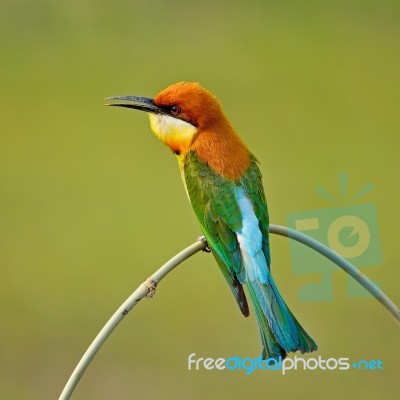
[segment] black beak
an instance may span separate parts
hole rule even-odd
[[[166,114],[166,111],[159,107],[155,106],[153,99],[144,97],[130,96],[118,96],[114,97],[109,97],[104,100],[111,100],[128,101],[133,103],[116,103],[104,104],[107,106],[113,106],[120,107],[131,108],[147,112],[159,114]]]

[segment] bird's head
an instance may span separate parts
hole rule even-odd
[[[113,100],[124,101],[120,103],[107,104],[107,105],[131,108],[147,112],[149,115],[151,128],[157,137],[167,145],[176,153],[180,153],[189,147],[196,136],[207,129],[211,129],[214,124],[219,123],[226,120],[219,102],[215,96],[195,82],[179,82],[169,86],[156,95],[154,99],[145,97],[129,96],[120,96],[107,98],[106,100]]]

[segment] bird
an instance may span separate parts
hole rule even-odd
[[[303,354],[317,350],[316,343],[295,318],[279,292],[271,273],[271,264],[269,230],[269,214],[258,160],[248,149],[231,124],[216,96],[196,82],[181,81],[173,84],[164,89],[153,98],[134,96],[117,96],[105,98],[114,102],[105,105],[136,109],[146,112],[149,117],[151,130],[176,156],[186,192],[209,247],[244,316],[248,317],[250,312],[245,290],[251,301],[258,324],[262,345],[261,359],[284,359],[288,353],[299,351]]]

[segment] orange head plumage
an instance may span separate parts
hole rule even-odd
[[[249,165],[250,154],[226,117],[218,100],[214,95],[194,82],[179,82],[171,85],[159,93],[152,99],[144,97],[123,96],[108,98],[114,100],[127,100],[132,103],[116,103],[111,105],[138,109],[149,113],[151,127],[156,136],[161,140],[176,154],[183,160],[188,151],[195,151],[200,158],[216,171],[227,177],[235,180],[240,178]]]
[[[195,82],[178,82],[167,87],[154,97],[154,104],[163,108],[170,108],[174,106],[174,115],[193,125],[200,131],[205,129],[211,125],[217,120],[225,117],[218,99],[211,93]]]

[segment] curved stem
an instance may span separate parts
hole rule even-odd
[[[200,237],[195,243],[189,246],[172,258],[160,268],[149,278],[138,287],[135,291],[117,310],[102,329],[93,341],[81,359],[70,377],[58,400],[69,400],[80,379],[90,363],[98,351],[109,336],[116,327],[135,305],[144,297],[152,297],[159,282],[178,265],[199,251],[209,251],[204,237]],[[297,241],[315,250],[332,261],[350,275],[378,300],[394,317],[400,323],[400,311],[394,303],[370,280],[349,262],[326,246],[321,243],[302,233],[289,228],[270,224],[269,229],[270,233],[288,237]]]
[[[400,323],[400,311],[396,305],[391,301],[389,297],[385,295],[381,289],[366,276],[362,273],[348,261],[325,245],[302,233],[293,229],[277,225],[270,224],[269,231],[272,233],[287,237],[295,240],[313,249],[332,261],[351,276],[371,294],[393,315],[396,320]]]
[[[81,359],[70,377],[58,400],[66,400],[70,398],[81,377],[100,348],[112,332],[122,320],[139,301],[145,297],[152,297],[159,282],[178,265],[196,253],[207,248],[207,243],[202,236],[198,241],[183,250],[172,258],[155,272],[155,273],[139,286],[123,304],[118,309],[109,320],[93,341]]]

